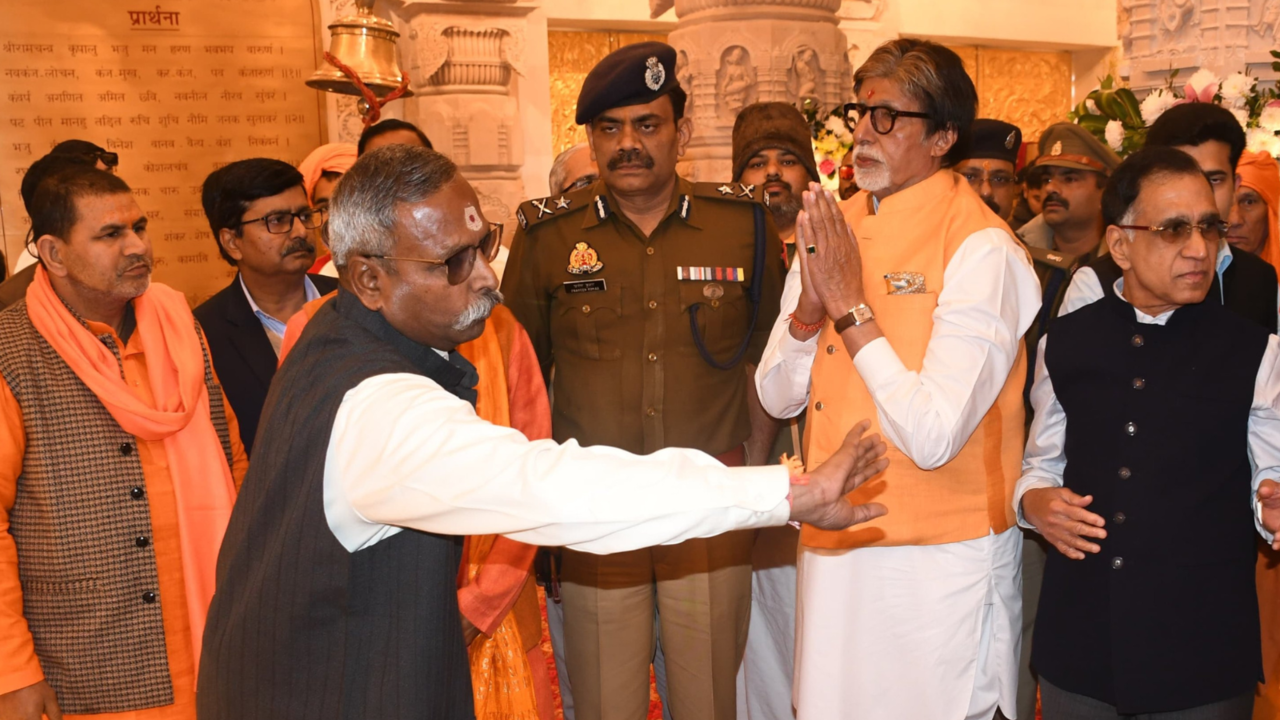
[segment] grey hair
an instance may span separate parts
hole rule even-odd
[[[589,145],[584,142],[575,145],[561,152],[554,160],[549,175],[549,190],[550,194],[555,194],[561,192],[566,178],[566,166],[570,157],[576,152],[585,149],[589,150]]]
[[[393,248],[397,206],[403,203],[421,202],[438,192],[457,175],[457,166],[441,153],[422,147],[403,145],[388,145],[363,154],[339,182],[331,199],[328,226],[328,241],[335,265],[344,268],[351,257],[364,255],[373,256],[391,254]]]
[[[926,121],[929,136],[946,129],[954,129],[958,138],[944,158],[944,166],[955,165],[968,151],[972,123],[976,115],[977,101],[976,89],[959,56],[949,48],[927,40],[903,38],[887,42],[877,48],[854,74],[854,93],[858,93],[866,80],[876,78],[898,83],[906,93],[921,105],[921,110],[931,117]]]

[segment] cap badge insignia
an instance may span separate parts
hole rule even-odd
[[[704,298],[705,297],[712,300],[717,300],[724,296],[724,290],[723,286],[717,283],[709,283],[704,286],[703,291]]]
[[[522,208],[518,209],[516,214],[517,218],[521,225],[522,229],[527,229],[528,225],[528,222]]]
[[[547,204],[550,199],[546,199],[536,200],[531,200],[531,203],[539,210],[537,219],[541,218],[545,215],[554,215],[554,210],[548,207]]]
[[[1058,140],[1052,147],[1050,153],[1051,156],[1057,156],[1061,155],[1063,151],[1062,142]]]
[[[556,209],[568,209],[572,201],[562,195],[561,197],[556,200]]]
[[[599,261],[598,253],[585,242],[578,242],[570,253],[568,269],[569,273],[577,275],[591,274],[600,271],[603,267],[603,263]]]
[[[723,185],[716,189],[723,195],[732,195],[734,191],[732,188],[726,185]]]
[[[1004,144],[1006,148],[1010,150],[1014,147],[1016,140],[1017,130],[1010,132]]]
[[[925,285],[925,277],[921,272],[893,272],[885,274],[885,278],[889,295],[923,294],[927,292]]]
[[[753,193],[755,189],[755,185],[749,185],[740,183],[738,187],[742,190],[738,193],[738,197],[750,197]]]
[[[483,224],[477,211],[474,206],[469,205],[464,208],[465,221],[466,227],[470,230],[474,231],[482,229]]]
[[[666,78],[666,73],[665,69],[656,56],[651,56],[646,60],[645,81],[646,86],[652,91],[656,91],[660,90],[664,83]]]

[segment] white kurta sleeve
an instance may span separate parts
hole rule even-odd
[[[1032,489],[1063,486],[1066,463],[1065,449],[1066,427],[1066,414],[1057,399],[1045,362],[1045,348],[1048,335],[1039,339],[1034,382],[1030,396],[1034,415],[1025,452],[1021,477],[1016,485],[1013,497],[1013,505],[1020,525],[1029,529],[1037,529],[1024,518],[1021,501],[1026,492]]]
[[[1259,506],[1256,497],[1258,488],[1264,478],[1280,481],[1280,363],[1280,338],[1271,334],[1255,383],[1255,392],[1248,425],[1248,445],[1251,462],[1254,469],[1251,498],[1255,512],[1255,521],[1258,532],[1269,542],[1273,541],[1273,535],[1262,526]]]
[[[789,472],[781,466],[727,469],[709,455],[695,450],[669,449],[641,457],[608,447],[582,448],[572,441],[561,446],[550,440],[530,442],[519,431],[490,424],[477,416],[470,404],[454,396],[428,378],[410,374],[386,374],[367,379],[346,394],[336,416],[327,452],[323,481],[326,518],[336,538],[352,553],[407,528],[448,535],[501,534],[532,544],[565,546],[594,553],[611,553],[720,534],[730,530],[786,524],[789,514]]]
[[[1104,295],[1101,283],[1095,271],[1091,268],[1086,266],[1079,269],[1072,275],[1058,312],[1058,316],[1062,316],[1102,299]]]
[[[920,372],[907,370],[886,338],[879,338],[860,349],[853,363],[873,398],[880,424],[886,436],[922,469],[934,469],[950,461],[958,453],[997,398],[1012,369],[1025,333],[1040,306],[1040,285],[1025,252],[1006,231],[988,228],[967,237],[944,270],[944,281],[933,316],[933,328]]]
[[[768,343],[757,368],[755,379],[758,396],[764,409],[775,418],[788,418],[797,416],[804,410],[808,401],[811,371],[816,353],[818,334],[803,343],[792,337],[789,328],[791,315],[797,307],[802,288],[799,259],[795,257],[786,278],[780,305],[780,313],[772,329]]]

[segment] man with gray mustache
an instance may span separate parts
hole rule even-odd
[[[827,532],[807,525],[801,529],[794,693],[798,720],[898,720],[904,718],[991,720],[999,710],[1014,718],[1020,615],[1019,581],[1021,538],[1010,502],[1023,450],[1022,391],[1027,369],[1021,338],[1039,306],[1039,287],[1028,258],[1005,224],[951,167],[961,158],[975,116],[977,93],[956,53],[932,42],[902,38],[878,47],[854,75],[855,102],[846,106],[846,119],[854,136],[857,194],[842,203],[814,182],[802,196],[804,209],[797,218],[797,264],[790,272],[785,304],[756,377],[763,407],[776,417],[792,417],[807,409],[807,463],[820,462],[839,446],[838,436],[863,417],[872,417],[889,442],[889,469],[850,497],[878,499],[891,514],[851,531]]]
[[[282,160],[255,158],[234,162],[211,173],[204,183],[201,200],[221,257],[238,271],[228,286],[196,308],[195,314],[208,336],[212,357],[233,408],[241,421],[240,430],[245,449],[251,455],[259,416],[277,366],[287,321],[307,303],[337,288],[337,279],[307,273],[316,258],[316,234],[324,219],[324,211],[311,209],[300,172]]]

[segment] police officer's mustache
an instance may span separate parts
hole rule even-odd
[[[1070,205],[1061,195],[1055,192],[1051,192],[1044,197],[1042,201],[1042,207],[1052,203],[1058,204],[1064,209],[1069,209]]]
[[[651,156],[641,149],[637,148],[631,150],[621,151],[609,160],[607,164],[608,169],[612,171],[616,170],[623,165],[639,165],[646,169],[652,169],[655,163]]]

